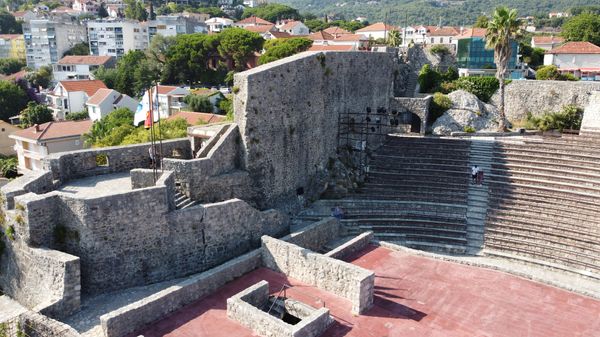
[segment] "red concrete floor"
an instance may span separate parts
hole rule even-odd
[[[215,293],[132,335],[150,337],[164,336],[183,337],[247,337],[254,336],[251,331],[226,318],[226,298],[263,279],[269,281],[273,293],[277,293],[283,283],[291,284],[294,288],[287,290],[287,296],[317,307],[326,306],[337,321],[323,336],[334,337],[348,336],[363,337],[375,336],[386,337],[436,336],[485,337],[497,336],[516,337],[522,336],[535,337],[600,337],[600,302],[589,298],[500,272],[421,257],[373,246],[347,260],[353,263],[374,271],[376,275],[374,307],[361,316],[350,315],[350,303],[342,298],[306,285],[264,268],[258,269],[228,284]]]

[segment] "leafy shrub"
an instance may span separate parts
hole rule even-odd
[[[10,179],[13,178],[17,177],[18,174],[17,169],[18,164],[18,160],[16,156],[12,156],[8,157],[0,156],[0,174],[5,177]]]
[[[21,211],[25,211],[25,207],[20,203],[16,203],[15,205],[15,209]]]
[[[430,103],[431,123],[435,122],[438,118],[442,116],[442,114],[452,107],[452,102],[448,96],[442,93],[437,93],[433,94],[433,98]]]
[[[444,55],[450,54],[450,50],[444,45],[436,44],[438,45],[434,45],[430,48],[430,52],[433,54],[436,54],[441,56]]]
[[[12,241],[16,240],[15,239],[15,230],[13,225],[10,225],[6,228],[5,233],[6,237]]]
[[[185,103],[188,104],[192,111],[197,112],[206,112],[210,113],[214,110],[212,104],[207,96],[190,94],[184,98]]]
[[[89,119],[89,114],[87,110],[83,110],[83,111],[71,113],[67,114],[65,118],[66,120],[75,121],[80,120],[84,120]]]
[[[476,132],[475,128],[471,126],[467,125],[468,126],[464,126],[463,131],[467,133],[472,133]]]
[[[420,86],[420,92],[424,93],[428,92],[432,92],[442,81],[442,77],[440,73],[434,69],[428,64],[425,64],[421,69],[418,76],[418,82]]]
[[[494,77],[462,77],[457,80],[453,82],[456,90],[463,90],[473,94],[477,96],[481,101],[488,102],[494,93],[498,90],[499,86],[498,80]]]
[[[573,105],[565,105],[562,110],[558,112],[546,113],[540,116],[534,116],[530,113],[528,113],[525,125],[526,128],[531,129],[537,129],[542,131],[546,131],[555,129],[562,132],[565,129],[570,129],[579,130],[581,126],[581,122],[583,115],[583,110]]]
[[[569,81],[577,81],[578,79],[573,75],[569,73],[565,74],[561,74],[557,67],[554,65],[546,65],[548,66],[543,66],[538,69],[536,73],[536,80],[548,80]]]

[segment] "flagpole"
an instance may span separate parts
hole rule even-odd
[[[158,128],[159,132],[160,156],[160,165],[161,173],[163,170],[163,145],[162,138],[163,140],[162,133],[161,122],[160,107],[160,103],[158,97],[158,82],[155,87],[156,97],[156,102],[158,110]]]
[[[150,123],[150,129],[151,145],[153,156],[152,161],[154,182],[155,184],[157,180],[156,161],[156,155],[157,155],[156,151],[154,135],[154,129],[153,112],[153,108],[152,93],[150,88],[149,90],[149,101]]]

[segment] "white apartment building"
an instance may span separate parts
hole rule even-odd
[[[91,55],[114,56],[119,58],[131,50],[145,50],[149,44],[148,30],[145,23],[131,20],[102,20],[88,21],[87,26],[87,30],[90,50]]]
[[[222,31],[225,28],[229,27],[233,25],[234,21],[230,19],[217,17],[214,17],[209,19],[205,21],[205,23],[208,27],[209,32],[214,32],[214,33]]]
[[[77,22],[69,22],[55,21],[47,19],[36,19],[23,23],[23,34],[25,42],[26,56],[26,61],[28,66],[36,69],[42,66],[54,64],[58,62],[62,57],[64,53],[76,44],[86,41],[87,36],[85,26]]]
[[[155,20],[146,22],[150,42],[154,35],[159,34],[163,36],[175,36],[181,34],[204,33],[208,32],[207,26],[204,22],[200,22],[194,18],[181,15],[166,15],[162,16],[157,16]]]
[[[114,67],[116,64],[116,59],[112,56],[71,55],[62,58],[57,64],[53,65],[53,76],[55,81],[82,79],[89,79],[94,71],[101,66],[108,68]]]

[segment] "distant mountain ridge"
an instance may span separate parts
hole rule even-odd
[[[274,2],[284,3],[298,9],[302,13],[309,12],[319,16],[330,14],[342,15],[346,19],[353,19],[360,16],[365,17],[371,22],[381,21],[387,18],[387,22],[399,25],[409,24],[444,25],[470,25],[474,23],[477,17],[482,14],[491,14],[494,8],[502,4],[518,10],[520,16],[525,16],[541,14],[546,15],[550,12],[564,12],[573,7],[582,6],[598,5],[598,0],[506,0],[501,2],[493,0],[270,0]]]

